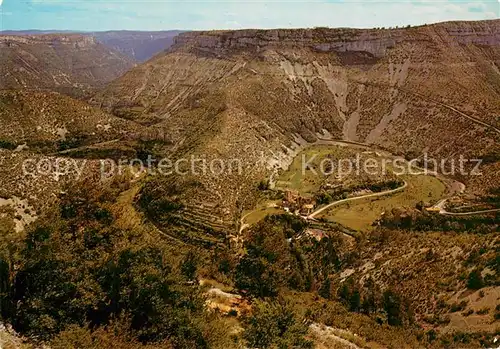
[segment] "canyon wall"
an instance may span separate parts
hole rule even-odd
[[[86,35],[72,34],[65,35],[57,34],[47,34],[45,35],[32,35],[28,36],[8,35],[0,35],[0,47],[10,47],[13,45],[25,44],[32,45],[58,45],[58,44],[71,46],[75,48],[83,48],[92,46],[97,44],[97,43],[94,37]]]
[[[500,20],[472,22],[452,22],[416,27],[389,29],[357,29],[339,28],[289,29],[255,30],[193,32],[183,33],[175,38],[173,49],[188,48],[193,48],[204,51],[209,51],[215,54],[226,54],[240,50],[260,50],[268,48],[309,48],[313,50],[324,52],[339,52],[358,51],[367,52],[377,57],[383,57],[389,49],[402,42],[423,41],[448,41],[460,44],[493,45],[500,44]]]

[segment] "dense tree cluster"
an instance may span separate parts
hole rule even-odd
[[[307,324],[302,322],[291,306],[281,298],[271,302],[263,302],[257,301],[254,308],[253,315],[246,319],[246,329],[244,336],[248,344],[252,348],[260,348],[264,349],[268,348],[285,349],[291,348],[304,349],[313,348],[313,343],[305,338],[308,331]]]
[[[376,193],[396,189],[404,185],[404,182],[400,180],[389,180],[391,181],[373,182],[368,182],[355,185],[348,187],[342,187],[334,189],[323,190],[316,195],[316,199],[319,204],[328,204],[332,202],[332,201],[346,199],[351,193],[359,191],[370,191]]]
[[[365,314],[376,318],[379,323],[386,323],[393,326],[407,326],[413,323],[413,314],[408,300],[393,289],[381,290],[371,278],[361,284],[351,278],[340,284],[335,284],[332,280],[332,276],[339,271],[343,264],[349,263],[350,255],[344,252],[341,239],[336,239],[330,236],[318,240],[309,236],[305,233],[307,226],[305,222],[298,218],[290,215],[281,216],[270,216],[250,230],[245,239],[245,254],[240,260],[235,269],[235,278],[237,287],[246,290],[251,295],[258,298],[271,297],[278,297],[281,289],[290,289],[298,291],[317,291],[323,298],[341,302],[351,311]]]
[[[342,242],[332,238],[325,238],[318,241],[305,233],[306,223],[299,218],[289,215],[270,216],[250,230],[245,240],[245,254],[236,266],[235,279],[237,287],[246,290],[255,297],[273,297],[278,295],[279,289],[285,287],[300,291],[314,291],[331,274],[339,270],[340,266],[339,248]]]
[[[419,231],[431,231],[460,232],[481,233],[486,234],[500,231],[500,214],[456,217],[441,215],[418,210],[412,210],[394,209],[383,217],[381,221],[381,226],[391,229]]]
[[[89,186],[76,187],[61,199],[60,209],[45,220],[41,220],[18,246],[18,253],[9,257],[4,254],[0,262],[0,301],[2,317],[21,333],[40,340],[54,340],[58,343],[67,343],[71,340],[79,341],[104,342],[117,335],[124,340],[130,342],[160,344],[164,347],[181,348],[209,348],[217,331],[217,319],[205,311],[204,301],[197,283],[188,282],[194,278],[194,259],[189,255],[179,268],[178,261],[172,257],[165,245],[136,232],[119,229],[116,225],[114,215],[110,205],[116,198],[118,190]],[[121,333],[116,334],[116,329],[111,329],[118,322]]]
[[[403,297],[400,293],[393,289],[387,289],[383,291],[378,287],[373,279],[369,278],[361,285],[350,278],[342,283],[338,289],[337,296],[340,301],[345,304],[350,311],[364,314],[374,316],[379,323],[387,323],[392,326],[410,326],[414,321],[414,316],[409,301]],[[331,293],[327,293],[328,297],[332,297]]]

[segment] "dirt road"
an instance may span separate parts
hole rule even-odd
[[[400,187],[395,189],[377,193],[374,193],[357,197],[350,198],[337,201],[331,203],[324,207],[317,210],[306,218],[311,219],[315,217],[326,210],[327,210],[332,207],[338,205],[348,202],[364,199],[374,197],[378,197],[388,195],[399,192],[405,189],[408,185],[406,181],[405,181],[403,186]]]

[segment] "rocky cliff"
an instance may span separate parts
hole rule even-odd
[[[91,36],[75,34],[45,34],[41,35],[28,35],[24,36],[12,35],[0,36],[0,73],[2,77],[0,84],[1,89],[17,89],[21,88],[36,89],[47,89],[67,92],[68,91],[87,90],[101,86],[123,74],[134,65],[133,60],[99,43]]]
[[[184,33],[176,37],[173,49],[178,49],[183,47],[198,49],[216,54],[225,54],[239,50],[262,50],[270,48],[309,48],[316,51],[325,52],[342,52],[357,51],[367,52],[377,57],[384,57],[388,50],[403,42],[427,41],[432,40],[438,41],[442,40],[461,44],[494,45],[500,43],[500,20],[473,22],[452,22],[412,28],[388,29],[354,29],[344,28],[332,29],[326,28],[304,29],[247,30],[230,31],[194,32]]]
[[[500,45],[500,19],[496,20],[488,21],[464,22],[452,22],[434,25],[430,27],[445,32],[454,40],[461,44],[490,45]]]
[[[43,35],[30,35],[26,36],[10,35],[6,35],[0,36],[0,47],[11,47],[14,45],[24,44],[35,45],[56,45],[61,44],[70,46],[74,48],[79,48],[90,47],[97,44],[95,38],[87,35],[71,34],[45,34]]]

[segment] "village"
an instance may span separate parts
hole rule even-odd
[[[313,213],[317,205],[315,198],[311,197],[305,197],[300,195],[298,191],[292,190],[285,191],[285,196],[281,204],[281,208],[286,212],[306,217]]]

